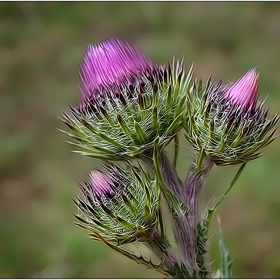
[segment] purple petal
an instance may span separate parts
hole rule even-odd
[[[114,183],[111,178],[107,176],[101,172],[97,170],[95,170],[91,172],[89,176],[90,178],[90,182],[94,191],[97,196],[101,196],[105,194],[112,194],[113,192],[112,188],[111,187]]]
[[[86,90],[87,97],[92,97],[98,90],[110,87],[114,84],[121,84],[126,77],[127,74],[136,74],[140,71],[152,66],[150,59],[140,54],[140,52],[134,47],[117,39],[108,39],[107,41],[98,44],[94,46],[90,45],[85,55],[83,64],[81,66],[80,76]],[[85,100],[85,96],[82,94],[82,100]]]
[[[257,102],[259,94],[259,82],[258,84],[259,77],[259,73],[255,70],[257,69],[251,69],[251,70],[247,72],[244,76],[235,82],[235,83],[228,87],[227,91],[225,93],[225,97],[229,99],[234,103],[243,107],[246,107],[251,109],[254,108]]]

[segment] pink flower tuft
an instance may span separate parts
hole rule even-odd
[[[94,96],[98,90],[110,87],[115,84],[120,85],[127,74],[137,74],[142,69],[146,69],[153,65],[150,59],[140,54],[140,52],[134,47],[117,39],[108,39],[107,41],[98,44],[94,46],[90,45],[85,55],[83,64],[81,66],[80,76],[84,85],[86,90],[86,95],[81,91],[83,101],[88,97]]]
[[[244,76],[228,87],[226,92],[225,93],[225,97],[229,99],[234,103],[243,107],[249,108],[253,108],[256,104],[258,99],[259,93],[259,82],[258,84],[259,77],[259,73],[255,70],[257,69],[251,69],[251,70],[247,72]]]
[[[114,184],[110,177],[107,176],[101,172],[96,170],[95,170],[91,172],[89,176],[91,185],[94,191],[97,196],[101,196],[105,194],[112,194],[114,193],[111,187]]]

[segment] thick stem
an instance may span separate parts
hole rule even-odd
[[[207,176],[213,166],[214,162],[211,161],[205,158],[204,157],[202,164],[202,165],[199,169],[196,164],[197,163],[192,163],[189,170],[188,174],[183,185],[183,197],[182,195],[183,200],[187,205],[190,213],[197,214],[198,206],[198,200],[200,192],[201,189],[205,182]]]
[[[196,271],[196,266],[197,246],[196,242],[197,238],[198,211],[198,203],[200,191],[205,181],[207,175],[210,171],[213,166],[213,162],[205,158],[204,157],[202,164],[200,168],[197,167],[196,163],[193,163],[190,168],[186,179],[183,186],[183,191],[182,198],[183,202],[187,205],[188,209],[188,216],[182,216],[184,215],[179,216],[176,225],[177,229],[176,232],[177,236],[177,240],[180,245],[185,263],[190,270],[191,275]]]
[[[174,232],[177,243],[181,252],[183,262],[187,269],[190,275],[194,275],[193,274],[195,270],[195,255],[193,251],[193,242],[190,241],[191,230],[190,229],[189,223],[187,217],[181,214],[181,215],[176,218],[175,221],[175,225]]]
[[[175,222],[175,226],[174,231],[176,239],[182,254],[184,267],[186,267],[190,276],[196,278],[197,264],[196,260],[197,256],[197,236],[198,214],[198,203],[200,191],[205,181],[207,175],[210,171],[213,165],[213,162],[205,158],[204,159],[200,158],[200,165],[194,162],[191,166],[183,186],[176,172],[170,163],[164,151],[160,151],[158,155],[162,178],[166,186],[181,202],[187,206],[188,211],[187,215],[182,211],[176,211],[176,215],[174,216]],[[155,169],[153,162],[150,158],[143,158],[143,161],[153,170]]]

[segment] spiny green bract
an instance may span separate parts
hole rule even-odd
[[[194,86],[187,97],[188,102],[187,107],[187,118],[185,119],[184,126],[186,132],[185,137],[191,144],[196,151],[203,154],[218,165],[231,165],[250,161],[259,157],[262,150],[264,148],[274,140],[273,136],[277,129],[274,129],[267,137],[267,133],[272,130],[279,118],[277,114],[270,120],[266,119],[268,111],[263,112],[262,108],[263,103],[259,104],[256,108],[250,110],[234,104],[224,98],[223,88],[221,82],[217,84],[212,83],[211,77],[204,88],[201,81],[195,81]]]
[[[154,229],[158,224],[160,192],[155,183],[143,169],[141,166],[136,168],[131,166],[126,169],[122,169],[114,165],[106,166],[106,172],[104,173],[114,184],[112,187],[113,195],[97,195],[94,191],[94,189],[89,181],[80,186],[83,194],[83,198],[76,198],[75,203],[80,210],[80,214],[75,217],[79,220],[78,225],[90,232],[92,237],[96,240],[102,241],[102,238],[108,242],[119,245],[136,241],[143,242],[150,238]]]
[[[71,129],[71,132],[65,132],[76,141],[74,142],[69,142],[79,148],[77,152],[87,156],[104,160],[120,160],[136,158],[145,154],[149,155],[153,147],[154,140],[159,136],[159,145],[162,147],[168,144],[174,136],[182,127],[185,114],[186,96],[191,86],[192,80],[192,67],[186,76],[181,63],[173,61],[172,65],[156,68],[150,73],[146,71],[137,77],[137,82],[131,87],[124,86],[117,89],[121,92],[117,96],[114,91],[104,92],[103,97],[98,100],[94,100],[94,104],[89,104],[88,109],[80,113],[72,108],[72,115],[64,114],[63,122]]]

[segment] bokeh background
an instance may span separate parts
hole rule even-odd
[[[80,98],[77,85],[79,81],[78,68],[88,44],[94,44],[110,37],[117,37],[136,45],[158,63],[184,56],[187,67],[195,61],[195,75],[205,81],[213,73],[217,79],[224,77],[226,81],[234,81],[254,66],[261,72],[260,80],[261,99],[268,95],[267,104],[275,114],[280,109],[280,3],[272,2],[80,2],[0,2],[0,217],[0,277],[12,278],[113,278],[157,278],[162,276],[128,260],[100,244],[89,239],[84,231],[75,226],[72,214],[76,211],[71,199],[78,191],[77,183],[83,180],[97,162],[70,152],[71,147],[65,142],[66,137],[56,129],[64,127],[58,116]],[[250,163],[218,211],[221,218],[226,242],[233,261],[233,276],[247,278],[280,278],[280,142],[278,138],[264,153],[262,158]],[[238,167],[215,167],[200,196],[205,205],[212,196],[218,196],[228,186]],[[214,218],[211,230],[211,256],[214,261],[213,270],[219,267],[218,235],[217,222]],[[191,153],[185,142],[181,142],[179,173],[184,177],[191,159]]]

